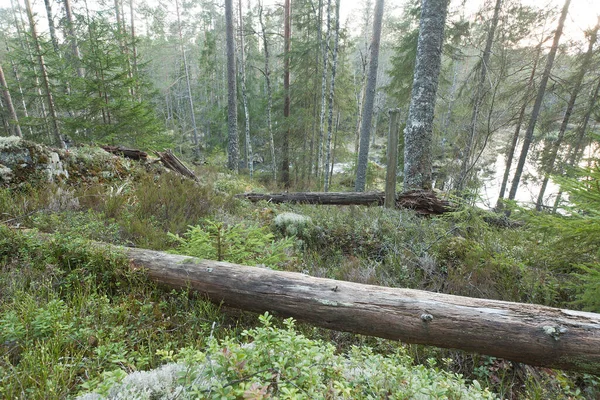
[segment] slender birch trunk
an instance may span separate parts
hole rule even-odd
[[[564,4],[555,34],[553,42],[540,83],[532,112],[526,133],[523,141],[523,145],[509,194],[509,199],[514,201],[520,180],[528,153],[533,137],[534,130],[536,125],[542,102],[558,48],[559,41],[561,36],[571,0],[566,0]]]
[[[331,160],[331,145],[333,133],[333,113],[334,105],[335,83],[337,66],[339,45],[339,26],[340,28],[339,20],[340,0],[336,0],[335,11],[335,32],[334,47],[332,65],[332,73],[330,82],[329,99],[328,131],[326,149],[326,159],[324,171],[324,190],[326,193],[329,189],[330,176],[329,172]]]
[[[59,53],[58,41],[57,40],[56,36],[56,32],[54,24],[52,10],[50,2],[50,0],[44,0],[45,7],[48,21],[48,24],[51,41],[53,45],[55,52]]]
[[[21,130],[18,118],[15,110],[13,104],[9,89],[5,78],[3,70],[0,64],[0,84],[3,95],[10,117],[12,121],[11,127],[14,135],[19,137],[23,137]]]
[[[366,175],[368,162],[369,142],[375,95],[376,90],[379,49],[383,12],[384,0],[376,0],[373,28],[373,34],[370,49],[370,58],[368,80],[366,88],[366,93],[365,100],[362,112],[362,119],[360,133],[360,141],[355,186],[355,192],[364,192],[366,183]]]
[[[272,127],[272,94],[270,74],[270,55],[266,32],[266,28],[262,17],[263,9],[262,1],[259,1],[259,22],[261,26],[263,44],[265,55],[265,70],[264,72],[266,84],[267,98],[267,127],[270,143],[272,172],[275,183],[277,179],[277,165],[276,160],[274,139]]]
[[[30,0],[25,0],[30,26],[32,39],[38,56],[38,61],[42,75],[42,79],[46,93],[53,131],[54,140],[56,145],[65,149],[65,145],[61,138],[60,130],[54,101],[50,86],[49,79],[44,59],[39,41],[34,19],[33,17]]]
[[[536,210],[541,211],[543,204],[544,195],[549,181],[549,177],[553,172],[559,149],[561,145],[572,113],[583,82],[584,77],[589,68],[593,54],[593,49],[597,39],[598,30],[600,29],[600,18],[599,16],[598,23],[590,35],[588,48],[578,72],[564,116],[563,120],[560,127],[557,139],[551,148],[547,168],[538,197],[536,204]]]
[[[486,45],[482,56],[479,80],[476,88],[474,101],[471,119],[469,127],[469,134],[467,144],[463,152],[460,175],[456,187],[457,190],[462,190],[467,182],[468,176],[474,165],[471,165],[471,160],[474,150],[477,133],[477,122],[481,106],[485,96],[485,92],[484,87],[486,83],[487,72],[495,33],[498,23],[502,0],[496,0],[493,17],[490,24],[486,41]]]
[[[331,0],[327,0],[327,11],[326,28],[327,30],[325,43],[321,44],[322,48],[322,55],[323,59],[322,68],[321,93],[321,107],[320,114],[319,133],[317,149],[317,178],[319,178],[323,160],[323,145],[325,126],[326,98],[326,89],[328,66],[329,50],[331,38]]]
[[[199,136],[195,116],[195,111],[191,87],[190,77],[186,53],[185,52],[182,30],[179,7],[179,1],[175,0],[176,10],[177,14],[178,30],[179,37],[180,43],[180,49],[184,66],[186,81],[188,98],[190,110],[190,114],[192,125],[193,132],[193,136],[194,154],[195,158],[199,158]]]
[[[74,24],[70,0],[63,0],[64,2],[65,13],[67,21],[67,30],[66,35],[71,43],[71,47],[72,51],[77,67],[76,71],[79,78],[84,78],[85,72],[81,65],[82,56],[81,55],[76,35],[74,29]]]

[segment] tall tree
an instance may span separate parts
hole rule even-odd
[[[233,0],[225,0],[226,41],[227,65],[228,101],[228,168],[238,173],[239,168],[239,151],[237,125],[237,100],[235,54],[233,11]]]
[[[334,47],[332,65],[332,73],[330,81],[330,86],[328,104],[329,111],[328,120],[328,131],[326,147],[326,159],[324,171],[324,190],[326,193],[329,189],[329,176],[330,178],[329,168],[331,161],[331,145],[333,133],[333,122],[334,100],[336,75],[338,59],[339,41],[339,31],[340,27],[339,20],[340,0],[336,0],[335,23],[335,32]]]
[[[384,0],[376,0],[373,28],[373,34],[370,47],[370,59],[368,79],[365,97],[365,101],[363,106],[361,123],[359,152],[358,156],[355,186],[355,191],[360,192],[365,190],[369,148],[369,142],[373,112],[377,79],[377,73],[379,58],[379,48],[383,15]]]
[[[594,46],[596,42],[598,31],[600,28],[600,18],[599,16],[598,23],[590,33],[588,48],[584,56],[578,72],[575,78],[575,82],[572,89],[563,120],[559,129],[558,136],[551,148],[546,167],[546,172],[540,190],[536,204],[536,208],[539,212],[542,209],[544,196],[549,181],[549,177],[553,172],[559,149],[561,145],[571,116],[584,79],[585,74],[589,71],[589,67],[592,60]]]
[[[15,136],[22,137],[22,133],[20,127],[17,115],[15,111],[10,93],[4,74],[3,70],[0,64],[0,89],[3,95],[9,115],[12,121],[12,130]]]
[[[289,116],[290,118],[290,55],[291,33],[291,7],[290,0],[284,0],[284,72],[284,108],[283,112],[285,121],[284,126],[285,130],[283,134],[281,178],[285,188],[289,188],[290,184],[289,163],[290,165],[289,148],[290,124]]]
[[[326,89],[328,66],[328,60],[331,37],[331,0],[327,0],[327,11],[326,28],[327,30],[325,43],[321,43],[323,60],[322,66],[321,87],[321,107],[320,114],[319,133],[317,149],[317,177],[322,166],[323,152],[323,144],[325,127],[326,97]]]
[[[58,41],[56,37],[56,30],[54,24],[54,22],[50,0],[44,0],[48,22],[49,31],[52,44],[53,44],[54,51],[58,53],[59,52]]]
[[[445,22],[449,0],[423,0],[419,31],[416,62],[409,112],[404,133],[405,137],[404,158],[404,173],[403,192],[418,189],[431,189],[432,181],[432,162],[431,151],[433,132],[433,122],[441,61]]]
[[[190,76],[187,58],[185,50],[183,37],[182,30],[182,26],[180,16],[179,5],[179,1],[175,0],[176,10],[177,16],[178,30],[180,45],[181,52],[186,80],[187,91],[190,110],[190,114],[192,125],[193,133],[194,156],[199,159],[199,136],[196,122],[195,113],[194,103],[193,98],[191,87]]]
[[[263,8],[262,1],[259,0],[259,21],[261,28],[264,51],[265,63],[264,73],[266,86],[267,98],[267,131],[270,143],[271,157],[271,165],[274,182],[277,180],[277,169],[274,139],[272,127],[272,95],[271,80],[270,76],[271,72],[270,67],[270,56],[265,24],[263,20]]]
[[[549,53],[544,71],[539,85],[535,102],[533,107],[528,126],[523,142],[523,145],[509,194],[509,199],[514,201],[520,180],[528,153],[533,137],[534,130],[536,125],[546,88],[558,49],[558,45],[563,31],[564,24],[568,11],[571,0],[565,0],[554,36],[553,43]]]
[[[42,80],[46,94],[51,121],[55,145],[65,149],[65,145],[61,138],[59,123],[54,100],[51,88],[46,65],[40,43],[31,7],[30,0],[25,0],[26,9],[30,25],[30,31],[38,59],[38,62],[42,76]]]
[[[477,123],[480,111],[485,94],[486,79],[489,66],[490,58],[492,51],[492,47],[496,30],[498,23],[502,0],[496,0],[494,12],[487,34],[486,44],[481,58],[479,79],[476,86],[473,104],[472,114],[469,126],[469,132],[466,146],[463,151],[460,175],[456,185],[456,189],[461,190],[463,189],[470,172],[473,167],[471,159],[476,141],[477,131]]]
[[[84,70],[81,65],[81,58],[82,58],[74,28],[74,20],[70,3],[70,0],[63,0],[64,4],[66,19],[66,31],[67,31],[65,36],[69,39],[75,62],[77,66],[76,70],[79,78],[83,78],[85,74]]]
[[[239,24],[240,39],[239,43],[240,49],[240,58],[239,62],[240,74],[241,75],[240,80],[242,87],[242,98],[245,120],[245,137],[246,159],[246,165],[249,171],[250,176],[253,177],[253,153],[250,132],[250,115],[248,107],[248,97],[246,85],[245,54],[245,47],[243,17],[242,1],[239,0],[239,18],[240,26]]]

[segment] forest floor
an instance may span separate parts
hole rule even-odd
[[[234,196],[242,192],[267,189],[245,175],[232,175],[217,165],[196,166],[197,182],[167,171],[153,162],[144,164],[85,148],[59,153],[65,174],[49,174],[43,165],[50,153],[30,148],[28,155],[39,154],[39,166],[22,167],[28,162],[15,162],[20,168],[0,190],[0,398],[53,399],[96,393],[83,398],[112,398],[133,389],[133,381],[154,384],[156,398],[418,398],[595,399],[600,395],[600,380],[594,376],[529,366],[479,354],[402,343],[312,327],[215,305],[195,293],[157,287],[142,275],[131,273],[120,254],[97,250],[90,240],[214,258],[216,246],[223,260],[253,265],[257,264],[329,278],[394,287],[404,287],[467,296],[574,308],[577,294],[575,277],[568,269],[586,255],[557,246],[559,239],[541,231],[526,210],[513,210],[513,217],[525,222],[521,227],[508,228],[487,224],[485,211],[466,206],[440,217],[423,218],[408,210],[387,210],[380,207],[253,204]],[[274,221],[285,212],[304,217],[304,225],[283,228]],[[22,227],[51,235],[44,241]],[[342,188],[347,177],[340,173],[335,184]],[[249,248],[240,244],[240,236],[254,244]],[[171,394],[160,397],[156,393],[169,389]],[[151,370],[150,375],[133,374]]]

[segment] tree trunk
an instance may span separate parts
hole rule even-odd
[[[377,73],[379,57],[379,48],[383,14],[384,0],[376,0],[373,27],[373,35],[370,48],[370,59],[368,79],[367,83],[365,100],[362,111],[359,151],[357,163],[356,179],[355,184],[355,191],[360,192],[365,191],[369,148],[369,141],[375,96],[377,79]]]
[[[540,57],[542,42],[537,46],[537,50],[532,69],[527,85],[525,95],[523,98],[523,103],[520,109],[516,127],[507,154],[506,166],[503,177],[496,208],[498,209],[502,208],[501,200],[504,198],[509,176],[520,133],[521,128],[525,117],[525,114],[529,100],[530,93],[533,87],[534,79]]]
[[[225,0],[226,39],[228,96],[228,137],[229,141],[228,146],[228,168],[237,174],[239,167],[239,151],[237,125],[237,98],[236,77],[235,54],[234,32],[233,21],[233,7],[232,0]]]
[[[331,36],[331,0],[327,0],[327,19],[326,26],[327,30],[325,43],[321,43],[323,60],[322,66],[321,89],[321,102],[320,100],[321,107],[320,112],[319,133],[317,149],[317,154],[316,175],[318,180],[320,175],[320,171],[324,171],[322,163],[323,157],[323,146],[325,126],[326,98],[326,89],[328,65],[329,51]]]
[[[339,20],[340,0],[336,0],[335,32],[334,47],[332,65],[332,73],[330,82],[330,86],[328,104],[329,111],[328,120],[328,131],[326,147],[326,156],[325,167],[323,171],[324,175],[324,190],[326,193],[329,189],[329,171],[331,160],[331,145],[333,133],[333,112],[334,104],[335,84],[337,67],[339,44]]]
[[[596,85],[590,98],[587,109],[582,122],[578,128],[578,132],[575,145],[570,152],[567,167],[572,168],[578,163],[580,157],[584,147],[584,143],[590,118],[593,112],[600,93],[600,76]],[[561,201],[562,193],[562,188],[557,195],[553,208],[553,213],[556,213]]]
[[[493,17],[491,21],[487,36],[485,48],[481,60],[479,80],[477,84],[473,106],[471,119],[469,127],[469,133],[467,145],[463,152],[460,175],[456,187],[457,190],[462,190],[467,182],[468,176],[475,164],[471,165],[471,159],[475,149],[477,130],[477,122],[480,110],[485,94],[484,86],[485,86],[493,42],[498,23],[502,0],[496,0]]]
[[[294,272],[286,272],[195,258],[142,249],[123,248],[132,270],[144,270],[153,281],[171,288],[189,289],[205,294],[213,302],[256,312],[268,311],[305,321],[321,327],[413,343],[465,350],[539,366],[600,374],[600,314],[559,309],[536,305],[463,297],[417,290],[382,287],[314,277]]]
[[[542,209],[544,196],[549,180],[549,176],[553,173],[556,160],[560,146],[561,145],[572,113],[575,105],[575,102],[580,91],[585,73],[587,72],[593,56],[593,48],[597,39],[597,34],[600,27],[600,16],[598,23],[594,29],[590,34],[588,50],[585,55],[576,78],[575,84],[572,89],[570,98],[566,108],[563,120],[561,124],[556,142],[552,146],[549,157],[545,175],[540,190],[536,204],[536,210],[539,211]]]
[[[432,181],[432,166],[431,151],[433,131],[433,120],[440,69],[445,23],[448,5],[448,0],[423,0],[418,40],[416,61],[410,105],[405,131],[404,166],[404,191],[416,189],[431,189]]]
[[[199,136],[195,116],[195,111],[192,92],[191,88],[191,84],[189,71],[186,53],[185,52],[179,8],[179,1],[175,0],[178,27],[178,31],[180,43],[180,48],[185,72],[187,91],[190,110],[190,114],[192,125],[193,132],[193,136],[194,154],[196,159],[198,159],[200,155],[199,152]]]
[[[272,128],[272,93],[270,75],[270,57],[265,24],[264,24],[262,15],[263,11],[262,0],[259,3],[259,22],[261,26],[262,35],[265,58],[265,70],[264,72],[266,84],[267,98],[267,129],[270,142],[271,158],[271,164],[273,177],[273,181],[276,182],[277,178],[277,168],[274,139]]]
[[[386,208],[393,208],[395,202],[391,200],[391,196],[395,196],[396,190],[397,171],[398,159],[398,117],[400,113],[400,109],[389,109],[390,124],[387,147],[387,162],[386,175],[385,198],[386,200],[384,204]]]
[[[246,164],[251,178],[253,175],[253,153],[250,135],[250,118],[248,106],[246,83],[245,60],[245,51],[244,32],[242,8],[242,1],[239,0],[239,18],[240,26],[239,24],[240,38],[240,60],[239,65],[241,77],[242,93],[242,97],[245,119],[245,130]]]
[[[291,27],[291,9],[290,0],[284,0],[284,108],[283,112],[284,116],[284,127],[285,131],[283,135],[282,152],[282,158],[281,177],[284,188],[290,188],[290,181],[289,166],[290,162],[289,151],[290,121],[289,122],[290,110],[290,65],[289,67],[290,57]]]
[[[55,144],[61,148],[65,148],[65,144],[62,140],[54,101],[50,86],[49,79],[37,32],[31,8],[30,0],[25,0],[25,3],[30,24],[31,34],[35,47],[42,76],[43,84],[46,92],[46,96],[48,103],[48,107],[50,114],[52,125]]]
[[[56,30],[54,24],[53,16],[51,7],[50,0],[44,0],[48,22],[49,31],[52,44],[53,44],[54,51],[58,54],[59,54],[59,50],[58,43],[56,36]]]
[[[14,134],[19,137],[22,137],[22,133],[20,127],[17,115],[13,105],[12,99],[9,90],[4,74],[3,70],[0,64],[0,85],[6,105],[7,110],[8,108],[9,116],[12,121],[11,127]]]
[[[67,36],[71,42],[71,46],[74,58],[77,65],[77,74],[79,78],[83,78],[85,76],[85,72],[81,66],[81,61],[82,57],[79,48],[77,40],[74,29],[74,25],[71,7],[70,0],[64,0],[64,4],[66,17],[67,21]]]
[[[264,201],[275,203],[294,203],[328,205],[359,205],[370,206],[374,205],[379,206],[384,205],[385,201],[385,192],[303,192],[289,193],[284,193],[267,194],[253,193],[248,193],[237,195],[235,197],[244,198],[253,202]],[[396,195],[394,200],[396,208],[411,209],[422,215],[433,215],[442,214],[450,210],[452,207],[450,203],[446,201],[438,199],[434,192],[415,190]]]
[[[532,140],[534,131],[537,121],[545,91],[553,65],[558,48],[559,41],[561,36],[571,0],[565,0],[565,1],[554,37],[553,44],[549,53],[544,71],[541,79],[536,98],[526,133],[523,141],[523,145],[509,194],[509,199],[514,201],[516,194],[525,163]]]

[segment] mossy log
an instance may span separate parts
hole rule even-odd
[[[139,160],[143,161],[147,160],[148,154],[145,152],[137,149],[127,148],[123,146],[112,146],[106,145],[108,146],[101,146],[101,148],[108,152],[112,154],[135,160]]]
[[[211,301],[246,310],[259,312],[270,311],[282,316],[289,316],[321,327],[413,343],[465,350],[538,366],[577,371],[600,375],[600,314],[567,310],[535,305],[462,297],[416,290],[382,287],[314,277],[301,274],[199,259],[148,250],[127,248],[126,252],[132,269],[144,269],[155,282],[174,288],[188,288],[207,295]]]
[[[245,198],[253,202],[257,202],[262,200],[274,203],[286,203],[284,202],[327,205],[376,205],[380,206],[384,204],[385,198],[385,192],[298,192],[294,193],[279,193],[271,194],[249,193],[241,194],[236,197]],[[415,190],[407,192],[396,194],[396,207],[401,208],[414,209],[418,214],[429,215],[441,214],[450,210],[450,204],[446,201],[438,199],[434,192],[428,191]]]

